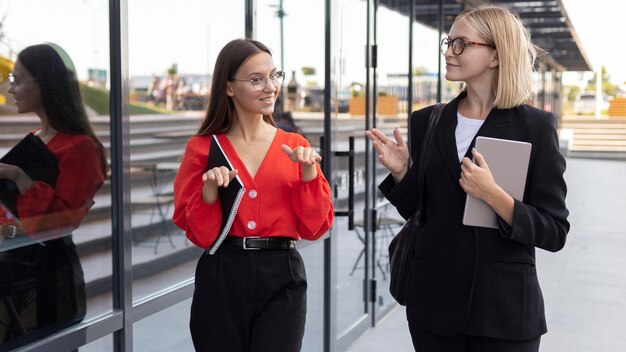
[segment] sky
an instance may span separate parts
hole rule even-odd
[[[624,34],[624,15],[626,11],[626,2],[610,0],[561,0],[576,32],[582,44],[584,51],[595,71],[599,66],[606,66],[607,71],[611,78],[611,83],[626,86],[626,45],[618,45],[621,41],[620,36]]]
[[[129,2],[129,55],[130,75],[162,74],[172,63],[176,63],[181,73],[210,73],[218,52],[228,40],[244,36],[243,18],[231,14],[243,13],[244,1],[200,0],[133,0]],[[48,41],[56,42],[65,48],[74,61],[80,78],[85,79],[88,68],[108,68],[108,1],[104,0],[12,0],[0,2],[0,16],[6,16],[2,28],[4,38],[0,38],[0,55],[13,56],[27,45]],[[626,8],[626,2],[613,0],[561,0],[591,64],[595,67],[606,66],[612,82],[618,84],[626,83],[626,45],[619,45],[623,40],[618,37],[624,31],[619,31]],[[284,0],[285,18],[285,69],[290,79],[293,70],[299,82],[312,79],[320,83],[324,67],[324,34],[323,0]],[[333,15],[341,18],[342,27],[332,29],[341,34],[334,43],[336,52],[341,51],[342,62],[333,62],[334,69],[341,71],[344,82],[359,80],[364,76],[364,24],[365,2],[360,0],[341,0]],[[408,19],[394,12],[381,7],[378,19],[378,38],[394,36],[394,41],[379,41],[379,74],[383,82],[387,74],[407,72],[409,55],[406,50]],[[279,0],[258,0],[257,15],[261,23],[257,28],[257,37],[272,49],[276,65],[280,66],[280,48],[279,21],[272,6]],[[416,24],[414,36],[414,61],[434,72],[437,67],[437,35],[435,31]],[[564,76],[564,83],[583,84],[592,74],[568,73]],[[319,74],[313,77],[303,77],[300,70],[302,66],[314,66]]]

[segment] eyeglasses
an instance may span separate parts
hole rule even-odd
[[[269,82],[275,87],[279,87],[283,84],[285,77],[285,72],[281,71],[276,71],[265,78],[257,77],[250,79],[239,79],[231,78],[230,81],[235,81],[250,82],[254,88],[258,91],[264,90]]]
[[[27,80],[16,80],[14,75],[12,74],[14,73],[9,73],[8,76],[9,83],[11,88],[15,88],[24,83],[30,83],[35,82],[37,81],[33,79]]]
[[[467,46],[477,45],[490,47],[495,49],[495,46],[489,44],[470,41],[460,38],[451,39],[449,38],[443,38],[440,44],[440,51],[444,56],[446,52],[450,47],[454,55],[461,55],[466,47]]]

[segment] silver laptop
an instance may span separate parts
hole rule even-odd
[[[496,183],[513,198],[519,200],[523,199],[524,191],[528,169],[531,150],[531,143],[479,136],[476,139],[475,149],[482,154],[493,176]],[[469,226],[473,226],[493,228],[498,228],[496,213],[483,201],[473,197],[468,194],[467,196],[463,218],[463,224]]]

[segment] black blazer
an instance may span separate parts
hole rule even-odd
[[[463,226],[462,219],[466,196],[459,184],[461,170],[456,148],[455,129],[457,122],[458,103],[467,93],[462,93],[445,107],[430,147],[426,164],[424,195],[424,220],[417,231],[417,240],[407,308],[408,319],[412,327],[445,335],[460,333],[513,340],[523,340],[538,337],[546,332],[544,305],[535,267],[535,247],[555,252],[563,248],[569,228],[568,211],[565,204],[566,186],[563,176],[566,161],[559,151],[555,115],[524,104],[510,109],[493,109],[476,135],[530,142],[532,146],[529,168],[523,201],[515,201],[512,227],[499,218],[499,229]],[[396,185],[392,177],[388,176],[378,187],[405,219],[412,215],[419,195],[415,189],[417,165],[414,164],[401,182]],[[431,107],[427,107],[413,113],[411,117],[412,159],[417,161]],[[475,139],[466,153],[469,158]]]

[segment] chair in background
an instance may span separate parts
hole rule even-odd
[[[397,231],[404,225],[405,221],[397,213],[395,217],[388,213],[396,210],[386,199],[377,204],[375,208],[376,212],[375,233],[375,254],[376,266],[378,267],[383,279],[386,280],[389,269],[388,246]],[[363,248],[354,263],[350,274],[351,277],[359,267],[360,262],[365,253],[365,238],[363,233],[365,225],[363,220],[357,220],[354,225],[356,234],[358,238],[363,244]]]
[[[169,214],[172,208],[174,201],[173,191],[171,188],[171,184],[179,167],[179,163],[164,162],[164,163],[144,163],[134,165],[148,173],[150,181],[150,187],[151,191],[147,194],[131,195],[131,204],[138,208],[150,209],[150,213],[148,225],[152,225],[156,222],[159,228],[154,245],[154,253],[158,255],[158,248],[162,236],[166,236],[172,248],[176,248],[171,235],[169,225],[171,221]],[[137,238],[133,240],[137,245]]]

